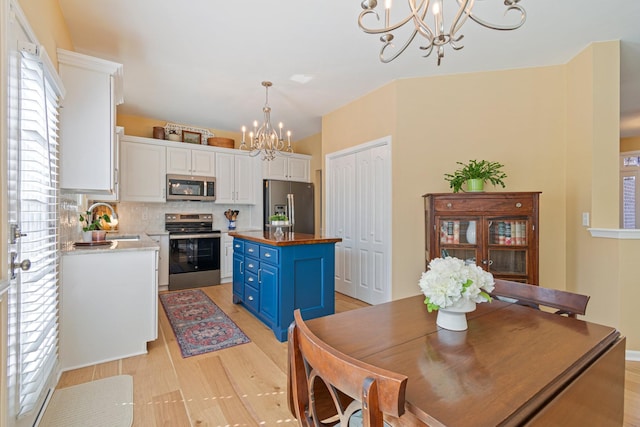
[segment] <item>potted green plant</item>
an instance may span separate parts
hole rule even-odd
[[[79,216],[79,219],[82,225],[83,237],[84,241],[100,240],[104,240],[107,231],[102,230],[101,221],[103,220],[107,223],[111,223],[111,219],[109,215],[105,214],[98,216],[92,220],[91,211],[87,211],[83,214],[82,212]],[[93,233],[95,232],[101,232],[99,233]]]
[[[489,182],[494,185],[499,185],[505,188],[504,180],[507,176],[501,169],[505,166],[498,162],[492,162],[484,160],[470,160],[467,164],[460,162],[455,162],[462,166],[452,174],[444,173],[445,180],[448,181],[455,194],[462,189],[462,185],[466,183],[468,192],[479,192],[483,191],[485,182]]]
[[[287,216],[283,214],[274,214],[276,215],[271,215],[269,218],[270,223],[273,225],[286,225],[286,224],[288,220]]]

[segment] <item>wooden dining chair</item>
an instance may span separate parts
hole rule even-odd
[[[505,280],[495,279],[495,287],[491,294],[494,297],[505,297],[511,300],[515,300],[517,304],[529,306],[536,308],[543,306],[555,309],[557,314],[567,315],[569,317],[575,318],[586,313],[586,307],[590,298],[589,296],[574,293],[570,292]]]
[[[343,426],[361,425],[373,427],[383,427],[385,414],[395,417],[401,416],[404,412],[407,377],[393,372],[370,365],[346,355],[333,348],[316,336],[306,325],[298,308],[294,313],[294,319],[288,331],[289,371],[289,403],[291,412],[295,415],[301,426]]]

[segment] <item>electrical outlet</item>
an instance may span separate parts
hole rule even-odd
[[[582,215],[582,225],[588,227],[590,224],[590,216],[589,212],[583,212]]]
[[[148,208],[144,207],[146,208],[143,208],[141,218],[144,221],[148,221]]]

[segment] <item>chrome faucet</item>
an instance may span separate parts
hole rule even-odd
[[[111,213],[111,217],[112,225],[116,225],[118,222],[118,218],[117,214],[114,209],[110,204],[102,202],[98,202],[93,204],[87,208],[87,211],[92,218],[93,216],[93,211],[96,207],[103,206],[107,207],[110,211]]]

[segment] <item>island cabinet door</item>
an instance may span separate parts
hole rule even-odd
[[[233,259],[233,286],[234,302],[238,302],[237,297],[241,299],[243,295],[245,278],[244,277],[244,252],[234,252]]]
[[[262,262],[260,266],[259,282],[260,304],[259,312],[273,323],[274,323],[277,317],[278,304],[277,293],[279,278],[279,271],[277,267]]]

